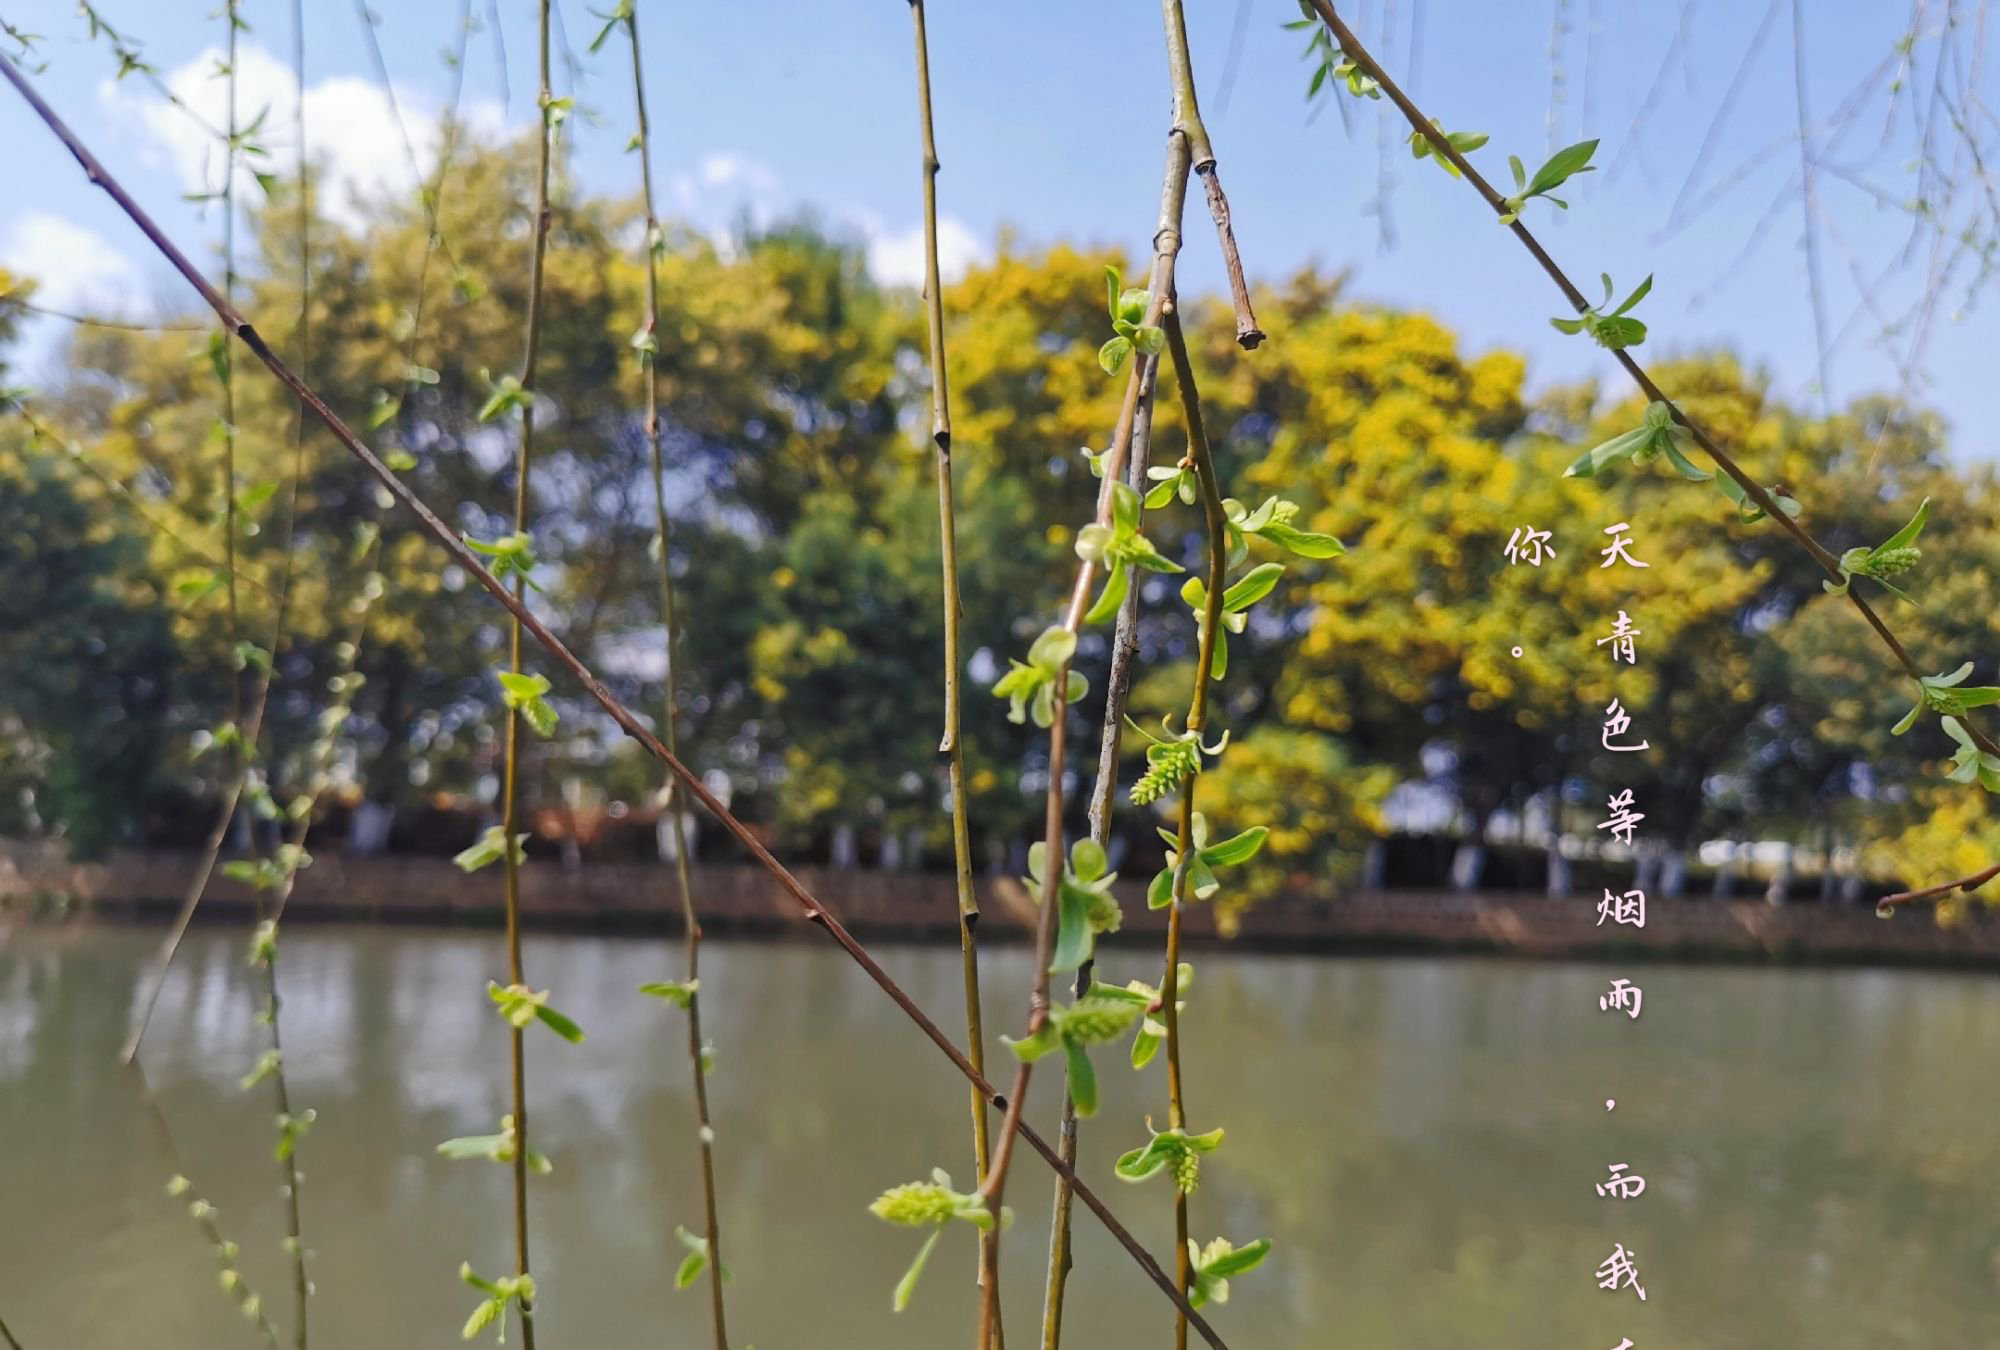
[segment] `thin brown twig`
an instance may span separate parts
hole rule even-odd
[[[35,303],[22,298],[18,293],[0,295],[0,310],[13,309],[43,317],[52,318],[79,326],[140,333],[202,331],[206,325],[181,321],[148,322],[116,319],[76,313]]]
[[[1941,898],[1955,891],[1970,894],[2000,875],[2000,862],[1967,876],[1924,888],[1890,894],[1877,901],[1878,909]]]
[[[669,769],[695,799],[800,907],[804,916],[840,947],[995,1109],[1008,1110],[1010,1103],[850,932],[704,784],[504,582],[499,581],[451,527],[364,443],[336,412],[277,355],[256,328],[230,305],[31,85],[12,60],[0,54],[0,72],[73,157],[89,181],[100,188],[270,373],[307,404],[343,447],[373,475],[395,502],[407,509],[448,558],[500,605],[626,734]],[[1075,1192],[1157,1288],[1189,1313],[1190,1323],[1214,1350],[1226,1350],[1226,1344],[1177,1289],[1173,1281],[1102,1200],[1033,1128],[1019,1121],[1016,1132],[1054,1171],[1072,1177]],[[1115,446],[1120,467],[1131,421],[1128,408]]]
[[[642,245],[646,278],[644,331],[656,345],[645,359],[645,432],[649,447],[657,544],[657,574],[665,655],[661,724],[666,745],[678,753],[677,716],[676,598],[670,558],[671,522],[667,509],[659,404],[659,271],[656,247],[659,235],[651,161],[650,125],[643,78],[636,2],[624,15],[630,50],[646,230]],[[704,1229],[714,1342],[717,1350],[728,1350],[719,1221],[713,1152],[715,1136],[709,1113],[699,987],[699,957],[703,931],[693,898],[686,834],[670,776],[665,799],[674,839],[675,873],[684,931],[684,980],[687,991],[687,1039],[704,1198]]]
[[[974,886],[969,803],[961,729],[962,659],[960,644],[962,603],[959,579],[952,463],[952,435],[937,220],[937,176],[941,167],[936,147],[924,0],[908,0],[913,24],[921,152],[925,253],[925,301],[932,398],[932,438],[939,507],[943,649],[944,726],[939,749],[946,756],[952,815],[953,858],[960,937],[968,1058],[983,1073],[986,1065],[978,952],[979,910]],[[986,1101],[970,1090],[971,1131],[976,1175],[985,1176],[991,1156],[991,1124]],[[1001,1235],[996,1226],[980,1233],[976,1279],[983,1282]],[[996,1307],[989,1340],[982,1337],[978,1350],[1004,1350],[1004,1325]]]
[[[1839,560],[1781,507],[1773,494],[1749,474],[1657,385],[1626,348],[1612,354],[1650,401],[1662,404],[1723,473],[1735,481],[1747,497],[1835,580],[1841,579]],[[1434,152],[1449,162],[1499,216],[1509,215],[1506,201],[1393,80],[1336,13],[1330,0],[1309,0],[1346,55],[1380,86],[1417,132],[1427,137]],[[1516,218],[1506,225],[1579,313],[1587,312],[1591,305],[1527,227]],[[1856,586],[1847,588],[1847,597],[1910,678],[1921,680],[1926,674]],[[1985,753],[2000,754],[2000,747],[1968,719],[1960,718],[1975,743]]]
[[[1231,292],[1236,324],[1236,341],[1245,351],[1257,348],[1266,338],[1256,319],[1233,230],[1230,206],[1219,179],[1214,151],[1200,113],[1187,38],[1183,0],[1162,0],[1168,58],[1174,93],[1174,121],[1188,139],[1193,171],[1202,178],[1208,206],[1214,223]]]

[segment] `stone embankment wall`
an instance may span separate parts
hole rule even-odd
[[[1596,901],[1515,894],[1381,891],[1322,898],[1275,898],[1248,914],[1238,942],[1262,950],[1313,952],[1481,950],[1545,957],[1639,956],[1844,963],[1868,962],[2000,968],[2000,913],[1975,905],[1968,921],[1941,928],[1926,911],[1912,910],[1885,921],[1867,907],[1816,903],[1773,906],[1759,901],[1653,900],[1644,929],[1598,923]],[[498,887],[490,874],[464,875],[445,858],[348,858],[328,853],[300,874],[287,918],[314,921],[498,924]],[[70,863],[52,849],[0,841],[0,906],[16,920],[49,912],[158,920],[177,909],[197,860],[191,853],[116,854],[101,863]],[[591,864],[573,871],[539,860],[523,868],[523,917],[533,927],[665,932],[679,926],[671,872],[665,865]],[[919,873],[807,868],[797,873],[804,885],[857,934],[904,940],[957,940],[954,888],[949,877]],[[752,866],[706,865],[695,869],[698,905],[708,932],[786,936],[807,931],[796,905],[761,869]],[[998,941],[1024,939],[1034,906],[1020,882],[983,879],[979,886],[984,930]],[[203,915],[247,918],[255,901],[249,888],[217,876],[202,903]],[[1125,929],[1113,941],[1142,939],[1162,930],[1163,921],[1135,886],[1125,897]],[[1212,911],[1198,905],[1187,914],[1187,935],[1196,942],[1216,938]]]

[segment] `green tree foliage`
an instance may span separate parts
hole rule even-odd
[[[1822,575],[1710,485],[1684,479],[1642,402],[1576,386],[1530,393],[1519,355],[1469,352],[1434,318],[1349,302],[1339,279],[1308,270],[1257,295],[1272,340],[1251,362],[1236,358],[1227,311],[1195,299],[1182,307],[1220,471],[1252,512],[1274,492],[1299,503],[1286,528],[1340,541],[1347,557],[1287,556],[1286,580],[1232,631],[1218,726],[1236,737],[1204,800],[1217,820],[1269,820],[1273,833],[1231,894],[1323,883],[1350,869],[1398,784],[1419,783],[1453,805],[1466,831],[1539,798],[1585,831],[1603,814],[1577,783],[1634,789],[1654,837],[1677,847],[1746,829],[1880,841],[1917,827],[1954,744],[1933,716],[1901,738],[1888,733],[1916,692],[1889,676]],[[793,849],[822,850],[835,830],[947,849],[941,693],[923,659],[941,643],[921,315],[914,297],[871,281],[854,243],[797,219],[717,244],[671,223],[657,241],[663,297],[657,348],[686,635],[679,681],[687,753],[733,780],[736,805]],[[118,495],[9,421],[0,445],[8,529],[0,539],[9,802],[28,786],[43,824],[90,848],[137,829],[146,801],[207,771],[191,752],[225,701],[231,655],[208,557],[221,556],[213,384],[201,335],[79,329],[65,378],[32,405],[179,537],[157,533]],[[465,146],[441,194],[440,240],[416,311],[428,222],[415,199],[369,203],[358,226],[317,225],[314,377],[464,532],[497,548],[513,474],[502,427],[479,420],[518,347],[519,245],[531,158],[514,146]],[[1003,244],[948,292],[967,687],[989,686],[1034,639],[1018,599],[1066,586],[1082,521],[1097,488],[1084,455],[1114,420],[1122,386],[1102,373],[1108,253]],[[344,763],[369,797],[393,807],[474,789],[495,765],[492,664],[503,630],[342,458],[309,437],[289,642],[279,656],[273,776],[300,773],[362,574],[355,544],[380,520],[385,597],[370,610]],[[646,452],[629,376],[643,271],[629,255],[636,206],[568,190],[556,202],[539,417],[531,575],[559,631],[643,707],[660,681]],[[1818,417],[1772,400],[1760,376],[1719,354],[1660,364],[1661,385],[1768,482],[1800,484],[1814,530],[1837,552],[1881,546],[1930,498],[1918,559],[1879,594],[1915,647],[1991,659],[1999,502],[1990,473],[1949,464],[1935,418],[1879,398]],[[1039,831],[1042,739],[995,698],[967,698],[963,720],[979,856],[998,866]],[[249,631],[268,627],[294,412],[270,381],[239,379],[239,502]],[[647,781],[611,728],[558,680],[546,698],[562,718],[527,760],[528,800],[554,801],[564,780],[584,773],[635,799]],[[1185,689],[1194,636],[1177,577],[1137,568],[1143,662],[1132,714],[1152,729]],[[1172,398],[1159,400],[1152,450],[1158,500],[1143,535],[1170,565],[1198,566],[1197,515],[1173,505],[1185,436]],[[1608,757],[1596,740],[1615,669],[1596,642],[1623,608],[1641,630],[1639,664],[1615,685],[1641,733],[1672,754]],[[281,351],[293,342],[292,231],[278,208],[247,289],[247,308]],[[1505,559],[1515,527],[1554,529],[1556,556],[1537,569]],[[1651,569],[1599,569],[1602,529],[1620,521]],[[1136,811],[1120,827],[1140,876],[1160,863],[1151,821]],[[1080,638],[1087,669],[1108,637],[1100,626]],[[1094,719],[1102,691],[1090,690],[1072,715]]]

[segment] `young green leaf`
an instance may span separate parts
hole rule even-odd
[[[669,981],[649,982],[638,987],[640,993],[665,1000],[684,1010],[690,1007],[699,986],[699,980]]]

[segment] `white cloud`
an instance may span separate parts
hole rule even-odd
[[[705,155],[691,172],[677,173],[668,180],[668,198],[672,210],[706,231],[719,250],[727,256],[735,223],[746,218],[755,229],[767,226],[779,215],[784,204],[778,175],[768,166],[748,156],[730,151]]]
[[[136,264],[95,232],[46,213],[32,213],[18,220],[0,250],[0,262],[9,270],[36,280],[34,302],[48,307],[65,310],[91,310],[107,314],[129,313],[142,276]]]
[[[923,286],[925,278],[926,254],[923,226],[916,225],[895,234],[864,225],[869,269],[878,282],[887,285]],[[955,216],[941,215],[938,221],[938,252],[941,278],[948,283],[960,278],[969,266],[986,256],[985,246],[971,228]]]
[[[705,155],[692,170],[673,176],[668,183],[669,198],[675,211],[709,233],[718,248],[727,253],[734,224],[746,217],[754,227],[765,227],[781,215],[790,203],[778,174],[763,162],[735,151]],[[857,232],[864,246],[870,273],[883,285],[923,285],[926,252],[921,224],[894,232],[873,212],[835,210],[833,219]],[[959,218],[947,215],[939,218],[940,273],[947,282],[955,280],[989,252],[973,229]]]
[[[424,173],[435,164],[443,110],[425,92],[396,85],[393,100],[380,86],[353,76],[334,76],[307,87],[303,98],[309,155],[329,174],[322,206],[333,220],[353,226],[361,219],[356,201],[385,194],[407,195],[416,191],[416,176],[397,116],[398,108]],[[213,130],[227,121],[227,82],[215,74],[222,53],[212,48],[166,74],[164,83],[195,116],[136,86],[106,81],[99,93],[109,112],[143,131],[158,159],[170,167],[188,193],[218,189],[223,149]],[[246,44],[237,53],[237,102],[239,126],[263,119],[255,140],[269,152],[269,170],[295,175],[298,161],[295,121],[301,96],[291,67],[260,47]],[[462,119],[481,136],[493,135],[502,124],[503,112],[491,100],[479,100],[462,110]],[[250,168],[243,167],[235,188],[246,196],[257,190]]]

